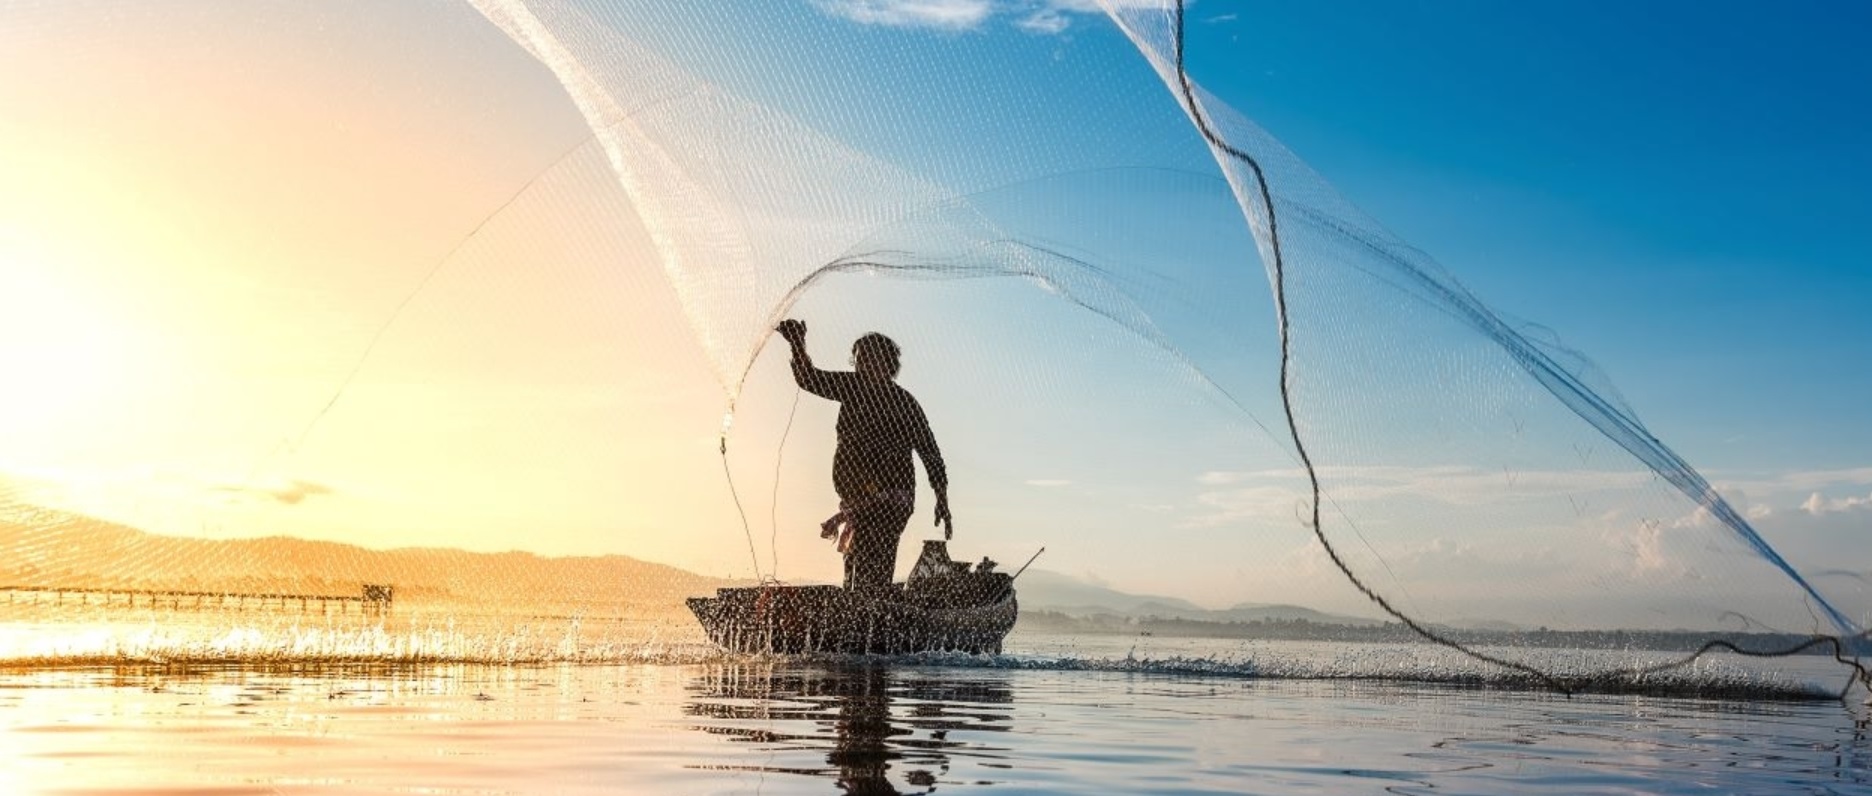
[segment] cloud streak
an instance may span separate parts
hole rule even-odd
[[[1489,470],[1466,466],[1409,467],[1407,466],[1324,466],[1316,468],[1325,498],[1338,505],[1403,498],[1419,499],[1461,506],[1480,506],[1507,499],[1520,500],[1544,497],[1556,498],[1643,487],[1654,477],[1648,470]],[[1224,510],[1228,516],[1213,518],[1218,522],[1251,516],[1274,517],[1265,510],[1276,508],[1276,495],[1280,496],[1278,515],[1290,515],[1292,502],[1305,497],[1306,471],[1296,468],[1253,471],[1208,471],[1197,476],[1196,482],[1203,487],[1233,487],[1204,491],[1197,502]],[[1240,508],[1259,507],[1259,512],[1240,512]]]
[[[1015,24],[1020,30],[1039,35],[1056,35],[1064,32],[1070,25],[1070,21],[1066,15],[1054,8],[1040,8],[1021,18]]]
[[[813,0],[813,5],[824,13],[861,24],[895,28],[961,32],[981,29],[997,16],[1011,18],[1014,28],[1036,35],[1059,35],[1069,30],[1078,16],[1105,15],[1105,9],[1098,0],[921,0]],[[1113,8],[1152,8],[1163,5],[1157,0],[1105,0]]]
[[[983,24],[994,12],[993,4],[986,0],[815,0],[814,6],[825,13],[862,24],[901,28],[926,28],[949,31],[973,30]]]
[[[214,487],[216,491],[244,496],[266,498],[284,505],[297,505],[310,497],[334,494],[334,490],[326,485],[304,480],[294,479],[281,484],[269,485],[225,485]]]

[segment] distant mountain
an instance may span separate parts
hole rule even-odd
[[[0,586],[91,587],[353,596],[367,583],[394,585],[397,602],[445,602],[570,611],[645,606],[679,608],[684,597],[707,595],[730,582],[624,556],[546,557],[524,552],[485,553],[433,548],[371,549],[349,544],[284,537],[217,540],[164,536],[83,515],[17,503],[0,502]],[[1215,622],[1296,621],[1349,625],[1378,625],[1379,621],[1324,613],[1300,606],[1247,604],[1214,611],[1176,597],[1123,592],[1079,578],[1042,570],[1029,570],[1018,583],[1022,608],[1081,617],[1100,615],[1186,619]]]
[[[1380,626],[1386,624],[1383,620],[1328,613],[1301,606],[1285,604],[1253,604],[1245,603],[1226,609],[1208,612],[1207,616],[1190,618],[1206,618],[1213,621],[1248,622],[1300,621],[1357,626]]]
[[[1530,629],[1525,626],[1505,621],[1482,618],[1460,617],[1442,623],[1438,623],[1438,627],[1461,630],[1496,632],[1520,632]]]
[[[1186,600],[1167,596],[1130,594],[1078,578],[1043,570],[1032,570],[1022,576],[1018,585],[1022,609],[1053,612],[1079,617],[1101,615],[1186,619],[1214,622],[1264,622],[1304,620],[1308,622],[1357,626],[1376,626],[1384,624],[1381,620],[1333,614],[1295,605],[1246,603],[1219,610],[1206,609]]]
[[[1129,594],[1081,579],[1045,570],[1033,569],[1021,575],[1017,584],[1019,600],[1023,607],[1071,613],[1084,609],[1085,613],[1109,613],[1125,615],[1144,615],[1155,611],[1159,615],[1181,611],[1201,612],[1206,610],[1186,600],[1166,596]]]
[[[545,557],[526,552],[480,553],[449,549],[412,548],[377,550],[346,544],[286,537],[216,540],[164,536],[81,515],[14,503],[0,507],[0,586],[55,586],[286,593],[343,596],[359,594],[364,583],[394,585],[397,601],[437,601],[518,606],[580,608],[680,605],[682,597],[707,595],[727,582],[625,556]]]

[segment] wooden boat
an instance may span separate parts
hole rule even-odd
[[[836,586],[798,586],[776,585],[718,589],[715,598],[691,598],[686,601],[712,642],[734,652],[791,654],[830,653],[890,655],[934,651],[999,654],[1003,640],[1016,621],[1018,610],[1011,575],[994,571],[995,563],[985,558],[978,567],[950,560],[943,541],[925,541],[923,553],[906,582],[875,592],[852,591]]]

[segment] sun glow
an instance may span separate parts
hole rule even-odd
[[[86,430],[101,410],[128,402],[126,373],[134,366],[134,339],[124,321],[100,292],[86,289],[79,270],[12,237],[0,235],[0,380],[0,441],[12,456],[29,452],[47,453],[97,441]]]

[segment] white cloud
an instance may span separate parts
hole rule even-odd
[[[1763,476],[1758,474],[1745,477],[1729,477],[1728,472],[1718,479],[1716,472],[1710,474],[1718,489],[1726,495],[1740,490],[1764,494],[1807,493],[1834,487],[1856,488],[1872,487],[1872,467],[1861,467],[1827,470],[1796,471]]]
[[[1206,491],[1197,495],[1196,501],[1208,511],[1187,521],[1186,526],[1199,528],[1214,527],[1244,520],[1272,521],[1281,524],[1297,524],[1305,514],[1304,495],[1290,486],[1261,485],[1242,488]]]
[[[1415,497],[1456,505],[1482,505],[1510,498],[1556,497],[1587,494],[1607,490],[1632,489],[1644,486],[1654,476],[1648,471],[1568,470],[1489,470],[1465,466],[1328,466],[1315,468],[1326,498],[1341,504],[1401,497]],[[1199,486],[1226,486],[1245,483],[1283,485],[1291,491],[1305,487],[1306,472],[1300,468],[1254,471],[1208,471],[1196,476]]]
[[[1044,35],[1055,35],[1061,33],[1069,27],[1070,23],[1066,15],[1051,7],[1036,10],[1018,21],[1015,25],[1026,32]]]
[[[1858,511],[1872,511],[1872,494],[1828,499],[1816,490],[1800,505],[1800,509],[1811,515],[1818,516],[1828,514]]]
[[[1663,571],[1668,564],[1668,559],[1663,550],[1663,535],[1666,527],[1661,523],[1653,522],[1642,522],[1635,528],[1630,540],[1633,554],[1632,563],[1635,574],[1639,575]]]
[[[1070,28],[1076,15],[1105,15],[1107,6],[1115,10],[1161,8],[1165,4],[1159,0],[998,0],[838,0],[813,0],[813,4],[823,12],[863,24],[905,28],[927,28],[948,31],[976,30],[997,15],[1012,16],[1014,26],[1029,33],[1044,35],[1058,35]]]
[[[1227,485],[1241,482],[1257,475],[1253,472],[1209,471],[1201,474],[1197,478],[1197,482],[1202,485],[1211,486]]]
[[[1026,485],[1038,487],[1061,487],[1070,485],[1072,482],[1066,479],[1030,479],[1024,482]]]
[[[824,12],[860,23],[896,27],[923,27],[953,31],[969,30],[978,27],[994,13],[993,4],[988,0],[814,0],[814,5]]]
[[[1340,505],[1399,498],[1423,499],[1456,506],[1488,506],[1511,500],[1550,498],[1574,499],[1574,512],[1583,516],[1604,504],[1594,493],[1643,491],[1657,477],[1647,470],[1495,470],[1466,466],[1423,466],[1352,465],[1316,467],[1326,498]],[[1850,468],[1720,480],[1714,488],[1749,520],[1765,519],[1795,509],[1814,515],[1872,510],[1872,493],[1856,491],[1872,484],[1872,468]],[[1306,471],[1296,468],[1248,471],[1206,471],[1195,477],[1196,484],[1205,487],[1255,486],[1249,491],[1259,495],[1268,487],[1280,487],[1293,494],[1306,489]],[[1201,494],[1197,501],[1215,507],[1257,504],[1272,509],[1272,503],[1218,491]],[[1665,522],[1670,527],[1702,527],[1715,522],[1707,511],[1695,506],[1683,516]],[[1842,497],[1841,486],[1855,491]]]
[[[1340,577],[1341,573],[1317,538],[1309,537],[1305,542],[1281,555],[1277,560],[1276,570],[1290,576],[1299,576],[1310,579],[1325,576]]]
[[[1872,573],[1872,547],[1865,543],[1872,535],[1872,495],[1857,498],[1809,500],[1814,510],[1803,507],[1776,512],[1756,522],[1761,535],[1800,570],[1814,574],[1824,571],[1846,571]],[[1869,593],[1863,582],[1854,582],[1851,602],[1861,606]]]
[[[1707,528],[1714,527],[1718,524],[1713,513],[1703,506],[1698,504],[1690,513],[1671,521],[1670,528]],[[1739,510],[1747,521],[1758,522],[1775,515],[1773,508],[1765,504],[1750,504],[1743,508],[1744,500],[1735,498],[1730,503]]]
[[[1102,14],[1107,7],[1117,10],[1132,9],[1168,9],[1168,3],[1164,0],[1047,0],[1047,6],[1064,11],[1091,14]]]
[[[1872,484],[1872,467],[1817,471],[1801,471],[1741,478],[1726,478],[1715,483],[1714,489],[1752,523],[1772,522],[1802,516],[1816,518],[1862,512],[1872,516],[1872,493],[1840,495],[1827,493],[1830,487],[1862,488]],[[1712,528],[1718,525],[1713,513],[1699,505],[1668,523],[1671,528]]]
[[[1714,515],[1706,508],[1700,505],[1695,508],[1689,513],[1670,522],[1670,528],[1699,528],[1708,527],[1714,524]]]
[[[1802,514],[1815,517],[1856,512],[1872,512],[1872,492],[1857,492],[1872,485],[1872,468],[1862,467],[1828,470],[1797,471],[1774,474],[1752,474],[1740,477],[1729,474],[1714,480],[1714,489],[1752,521]],[[1715,521],[1708,511],[1699,507],[1672,522],[1672,527],[1703,527],[1715,525]]]
[[[1107,5],[1115,10],[1134,8],[1163,7],[1161,0],[1105,0],[1104,4],[1096,0],[1046,0],[1032,8],[1030,13],[1016,23],[1018,27],[1031,33],[1054,35],[1064,32],[1071,24],[1073,17],[1077,15],[1105,15]]]
[[[1323,507],[1328,540],[1356,574],[1403,605],[1434,613],[1497,597],[1553,592],[1552,604],[1528,604],[1539,621],[1577,610],[1570,622],[1671,626],[1712,618],[1710,606],[1730,606],[1775,625],[1806,622],[1801,595],[1777,569],[1690,499],[1681,495],[1647,469],[1532,469],[1509,471],[1478,466],[1363,466],[1318,467],[1328,504]],[[1802,573],[1832,576],[1816,583],[1840,606],[1861,607],[1872,586],[1872,468],[1759,473],[1718,481],[1717,491]],[[1181,527],[1241,527],[1275,540],[1282,533],[1307,533],[1303,519],[1309,490],[1304,469],[1195,472],[1188,483],[1191,504],[1174,516]],[[1278,565],[1323,576],[1332,568],[1304,544]]]

